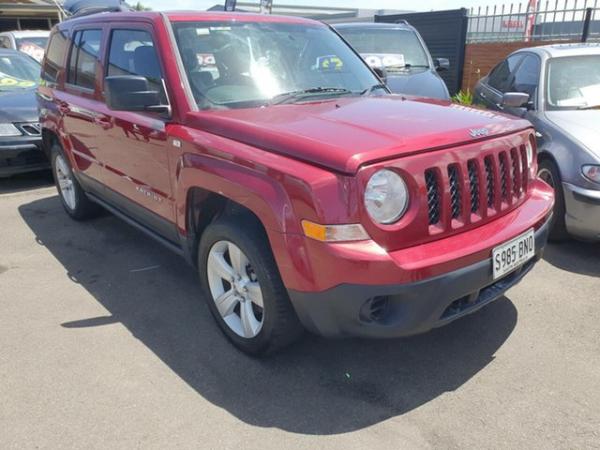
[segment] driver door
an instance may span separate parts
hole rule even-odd
[[[110,110],[104,101],[95,121],[105,164],[104,183],[108,188],[109,201],[127,214],[169,240],[176,242],[178,238],[175,223],[175,212],[170,177],[166,127],[166,119],[157,113],[146,111],[122,111]],[[148,81],[150,89],[161,92],[166,104],[166,95],[163,88],[162,77],[163,71],[153,37],[152,28],[144,24],[114,25],[110,30],[107,47],[104,71],[104,76],[133,75],[145,77]]]

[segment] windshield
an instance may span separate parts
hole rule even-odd
[[[48,36],[40,36],[36,37],[27,37],[19,38],[15,39],[16,43],[17,49],[18,50],[27,54],[32,57],[38,61],[41,61],[43,57],[48,40]]]
[[[550,59],[547,74],[547,104],[549,109],[566,110],[600,108],[600,55],[565,57]]]
[[[404,70],[407,65],[414,67],[429,67],[429,60],[426,51],[416,33],[412,30],[392,29],[370,29],[359,28],[355,29],[339,29],[340,33],[363,57],[371,67],[399,68]]]
[[[29,57],[16,54],[4,55],[0,56],[0,91],[14,90],[26,88],[31,88],[37,86],[40,75],[41,66]]]
[[[298,100],[358,94],[365,92],[380,82],[349,47],[334,33],[325,26],[315,25],[264,22],[263,23],[225,22],[180,22],[173,24],[177,43],[194,97],[200,109],[252,107],[265,104],[287,93],[299,93]]]

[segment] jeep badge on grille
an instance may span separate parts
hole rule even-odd
[[[488,136],[489,132],[490,131],[486,128],[480,128],[476,129],[470,129],[469,132],[470,136],[474,138],[483,137]]]

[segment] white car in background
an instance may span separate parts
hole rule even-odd
[[[12,49],[20,51],[29,55],[40,63],[44,55],[50,31],[46,30],[16,30],[14,31],[4,32],[0,33],[0,48]]]

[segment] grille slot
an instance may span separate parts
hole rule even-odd
[[[459,170],[457,164],[453,164],[448,167],[448,172],[450,189],[451,203],[452,218],[454,219],[459,218],[461,213],[462,207],[462,195],[461,188],[459,180]]]
[[[41,128],[39,123],[23,123],[19,125],[19,127],[23,133],[24,132],[26,135],[33,136],[40,136],[41,134]]]
[[[425,176],[427,191],[427,198],[428,208],[429,224],[432,225],[439,223],[440,219],[440,209],[441,197],[440,193],[439,180],[435,170],[433,169],[429,169],[425,172]]]
[[[520,170],[520,161],[519,156],[517,150],[514,148],[510,150],[512,166],[511,167],[513,191],[514,195],[518,197],[521,193],[521,189]]]
[[[499,156],[500,181],[501,198],[504,200],[508,200],[507,174],[507,170],[506,153],[502,152]]]
[[[527,191],[528,177],[529,166],[528,166],[526,150],[524,146],[522,146],[520,150],[521,155],[521,159],[522,165],[521,163],[522,170],[521,174],[523,191]]]
[[[477,213],[479,210],[479,177],[475,161],[471,160],[468,163],[468,170],[470,189],[471,211],[473,213]]]
[[[492,160],[491,156],[487,156],[484,160],[484,164],[486,173],[487,191],[487,204],[489,208],[494,208],[495,192],[494,188],[495,180],[495,176],[494,176]]]

